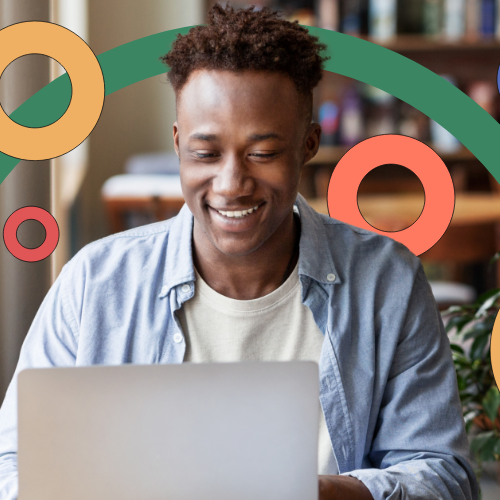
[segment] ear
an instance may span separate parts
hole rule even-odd
[[[174,122],[173,126],[173,130],[174,148],[176,153],[179,158],[179,132],[178,123],[176,122]]]
[[[317,153],[319,147],[321,136],[321,126],[316,123],[311,123],[308,128],[305,135],[304,146],[304,163],[306,163],[312,159]]]

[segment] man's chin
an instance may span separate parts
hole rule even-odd
[[[223,254],[228,257],[235,258],[240,257],[244,257],[250,255],[254,252],[259,249],[261,245],[240,245],[236,246],[232,245],[228,246],[224,245],[216,245],[216,248]]]
[[[260,248],[265,241],[262,239],[251,239],[247,237],[243,238],[239,235],[232,235],[229,237],[209,237],[212,243],[217,250],[226,256],[232,258],[248,256]]]

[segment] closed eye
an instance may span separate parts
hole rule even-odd
[[[211,158],[215,158],[219,155],[216,153],[205,153],[193,152],[193,154],[197,157],[195,158],[202,159]]]
[[[191,151],[192,154],[198,159],[214,159],[219,157],[221,155],[218,153],[204,153],[195,151]],[[249,156],[260,159],[269,159],[277,157],[279,154],[279,152],[274,152],[270,153],[250,153]]]
[[[259,158],[270,158],[274,157],[278,155],[279,154],[275,152],[273,153],[251,153],[250,156],[253,156]]]
[[[216,155],[215,153],[211,153],[205,154],[198,153],[197,156],[200,158],[208,158],[215,157]]]

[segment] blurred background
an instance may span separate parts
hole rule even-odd
[[[172,125],[175,119],[174,95],[164,74],[135,84],[106,97],[103,113],[91,136],[75,150],[50,162],[22,162],[0,186],[0,213],[2,224],[13,211],[30,203],[48,209],[56,217],[60,228],[60,243],[51,258],[36,264],[17,261],[3,246],[0,250],[0,400],[14,371],[20,346],[43,297],[65,263],[85,245],[108,234],[174,216],[183,203],[178,176],[178,162],[173,150]],[[498,285],[500,273],[491,259],[500,249],[500,187],[481,163],[448,132],[413,107],[376,88],[342,76],[326,72],[314,95],[314,119],[324,128],[318,156],[305,165],[300,190],[316,210],[326,213],[327,184],[338,161],[349,148],[368,137],[390,133],[409,135],[429,145],[440,155],[450,172],[457,194],[454,218],[443,238],[421,258],[440,308],[473,302],[478,295]],[[500,58],[500,9],[498,0],[260,0],[253,3],[258,8],[267,5],[283,12],[287,19],[353,35],[390,48],[443,76],[498,120],[500,109],[496,79]],[[57,22],[85,39],[96,55],[149,34],[205,22],[207,9],[216,2],[203,0],[0,0],[0,26],[36,19]],[[366,175],[358,191],[358,204],[365,219],[376,228],[396,232],[411,225],[420,216],[425,199],[422,185],[416,175],[401,165],[383,165]],[[58,63],[42,55],[29,55],[12,62],[0,78],[0,101],[7,114],[64,70]],[[37,221],[27,221],[19,227],[18,239],[27,247],[39,246],[44,238],[44,230]],[[250,2],[232,0],[233,7],[246,7]]]
[[[489,261],[500,248],[500,238],[497,226],[500,216],[500,187],[483,165],[446,130],[413,107],[381,90],[343,76],[326,72],[314,95],[314,119],[322,125],[323,135],[319,153],[304,169],[300,190],[316,210],[327,214],[326,197],[329,179],[338,161],[349,148],[366,138],[389,133],[411,136],[431,146],[445,162],[454,183],[457,196],[453,220],[442,240],[421,258],[441,309],[452,304],[469,302],[484,291],[496,286],[498,279],[496,265]],[[143,82],[109,97],[101,120],[89,141],[89,170],[71,207],[70,241],[65,255],[60,254],[59,264],[87,243],[107,234],[174,215],[183,202],[178,179],[178,161],[173,152],[171,125],[174,115],[172,92],[163,76]],[[255,7],[269,6],[282,12],[286,18],[307,25],[340,31],[387,47],[438,73],[473,99],[496,119],[500,115],[496,78],[500,55],[500,13],[495,0],[260,0]],[[424,190],[417,176],[402,165],[382,165],[368,174],[359,188],[358,203],[361,213],[372,226],[386,231],[398,231],[410,226],[420,215],[425,202]],[[97,53],[118,43],[120,32],[139,34],[140,19],[146,12],[158,23],[162,16],[151,13],[168,3],[150,1],[134,21],[135,28],[124,30],[110,7],[95,9],[100,23],[92,27],[93,10],[91,1],[89,12],[89,41]],[[184,16],[190,10],[192,23],[206,21],[206,13],[214,0],[192,0],[191,10],[183,6]],[[235,0],[230,3],[237,8],[249,5],[247,1]],[[100,26],[114,27],[105,34]],[[109,14],[109,23],[102,20]]]

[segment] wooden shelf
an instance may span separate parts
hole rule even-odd
[[[320,146],[317,155],[306,164],[310,166],[315,165],[328,165],[337,163],[349,149],[347,146]],[[454,153],[444,153],[438,154],[445,162],[450,161],[463,161],[474,160],[475,156],[467,149],[464,147]]]
[[[456,40],[449,40],[442,36],[415,34],[400,34],[389,40],[382,42],[366,36],[360,37],[366,40],[390,49],[399,53],[424,52],[434,52],[438,51],[453,52],[462,52],[487,51],[500,52],[500,40],[493,38],[467,38]]]

